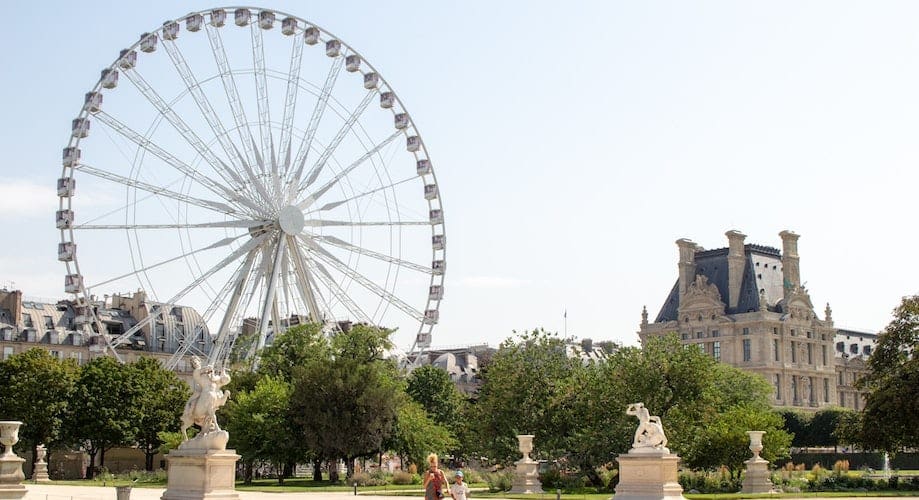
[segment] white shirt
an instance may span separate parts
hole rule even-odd
[[[466,496],[469,491],[468,485],[464,481],[462,484],[454,483],[450,483],[450,492],[454,495],[456,500],[467,500]]]

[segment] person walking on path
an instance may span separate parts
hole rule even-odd
[[[432,453],[427,458],[429,469],[425,472],[423,480],[423,486],[425,494],[425,500],[442,500],[444,495],[443,492],[444,487],[447,486],[447,480],[443,471],[438,468],[438,459],[437,455]]]
[[[466,500],[469,492],[469,487],[464,481],[464,473],[460,470],[456,470],[454,478],[454,483],[450,486],[450,490],[453,500]]]

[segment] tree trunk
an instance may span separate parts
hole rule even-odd
[[[151,472],[154,470],[153,465],[154,461],[154,457],[156,454],[156,449],[148,446],[144,448],[145,458],[145,470]]]
[[[283,477],[288,478],[293,478],[296,465],[294,462],[287,462],[283,464]]]
[[[275,464],[276,473],[279,487],[280,486],[284,485],[285,472],[286,468],[286,464]]]
[[[354,459],[349,457],[345,459],[346,466],[346,470],[347,478],[350,478],[354,476],[355,470],[355,461]]]
[[[102,446],[100,450],[100,468],[106,467],[105,466],[105,454],[106,450],[105,446]]]
[[[329,474],[329,481],[332,483],[339,483],[339,475],[338,460],[328,460]]]
[[[322,460],[316,459],[313,463],[313,482],[322,482]]]
[[[244,470],[243,474],[244,478],[244,484],[249,485],[252,483],[253,477],[253,464],[250,462],[246,462],[244,465]]]
[[[94,468],[95,460],[96,456],[98,452],[97,450],[93,451],[88,452],[90,459],[90,461],[85,474],[86,479],[93,479],[95,470]]]
[[[584,471],[592,486],[599,487],[604,487],[606,486],[594,467],[590,466],[581,467],[583,471]]]

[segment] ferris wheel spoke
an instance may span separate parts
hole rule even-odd
[[[158,186],[115,174],[110,172],[92,167],[84,163],[74,166],[74,169],[88,174],[120,184],[142,190],[157,196],[162,196],[203,208],[216,211],[223,214],[240,217],[248,216],[223,203],[206,200],[175,192],[164,187]]]
[[[290,167],[291,157],[291,140],[293,128],[293,122],[299,90],[300,73],[304,43],[301,37],[294,35],[292,39],[292,45],[290,61],[290,67],[287,78],[287,85],[279,143],[278,153],[283,156],[283,169],[282,176],[286,176]]]
[[[251,228],[271,224],[271,221],[259,220],[234,220],[232,221],[221,221],[204,223],[174,224],[126,224],[96,225],[86,224],[74,226],[73,229],[78,230],[129,230],[178,229],[209,228]]]
[[[268,91],[266,78],[264,44],[262,29],[256,21],[250,25],[255,83],[257,98],[257,107],[259,118],[259,130],[261,142],[261,156],[264,162],[270,163],[270,168],[273,178],[277,179],[277,165],[275,158],[271,128],[270,109],[268,101]],[[267,172],[263,164],[263,174]]]
[[[230,168],[220,159],[211,150],[191,128],[167,103],[140,74],[136,69],[130,69],[123,72],[134,85],[183,138],[229,185],[238,188],[243,188],[245,184],[236,172]]]
[[[351,172],[377,153],[402,133],[401,131],[396,131],[363,155],[350,165],[344,169],[317,190],[302,200],[297,206],[302,210],[309,208],[312,204]]]
[[[344,61],[344,57],[337,57],[333,59],[322,90],[313,109],[307,129],[299,147],[294,163],[297,167],[293,176],[289,179],[290,185],[290,198],[293,198],[298,192],[301,176],[313,142],[319,124],[327,106],[328,101]]]
[[[316,235],[310,237],[315,241],[321,241],[328,244],[342,249],[351,251],[386,262],[395,264],[408,269],[428,274],[432,274],[432,268],[407,261],[401,259],[377,252],[346,242],[334,236],[328,235]]]
[[[327,288],[334,299],[341,303],[348,312],[353,315],[353,319],[370,324],[374,323],[368,314],[359,306],[338,283],[336,279],[331,274],[322,263],[312,260],[312,267],[318,272],[313,275]],[[304,260],[300,265],[306,267],[306,259],[304,254]],[[331,307],[328,312],[332,312]]]
[[[357,227],[380,226],[394,227],[395,226],[427,226],[431,225],[430,221],[371,221],[373,222],[357,221],[329,220],[316,219],[306,219],[304,222],[305,227]]]
[[[212,244],[202,248],[184,253],[175,257],[170,258],[124,274],[85,287],[88,291],[101,286],[115,282],[128,277],[149,271],[167,264],[198,253],[223,247],[247,235],[247,232],[234,237],[230,237],[224,238]]]
[[[157,318],[162,316],[167,308],[171,308],[176,302],[180,300],[192,290],[196,288],[211,276],[253,249],[258,247],[267,237],[267,235],[263,235],[254,238],[234,251],[229,255],[196,279],[163,304],[156,313],[151,314],[123,333],[123,334],[112,341],[112,346],[115,347],[125,342],[138,331]]]
[[[334,268],[339,272],[352,279],[369,291],[384,299],[418,321],[423,321],[424,315],[400,298],[391,293],[357,271],[347,266],[336,257],[320,246],[304,238],[300,238],[313,252],[316,256]]]
[[[321,156],[313,166],[309,174],[298,189],[298,193],[313,184],[338,146],[357,121],[360,116],[366,109],[377,93],[376,88],[367,92],[364,98],[354,110],[330,142],[326,147]]]
[[[263,208],[240,195],[232,188],[218,182],[200,173],[194,168],[181,161],[162,147],[132,129],[104,111],[99,111],[94,115],[97,119],[125,138],[161,159],[166,163],[218,196],[247,207],[259,214],[263,214]]]
[[[246,164],[252,164],[255,160],[254,139],[251,133],[233,73],[230,69],[226,52],[219,29],[208,23],[206,28],[210,45],[216,62],[226,96],[233,115],[238,135],[246,153]]]
[[[234,164],[239,163],[248,175],[249,183],[256,188],[258,194],[266,201],[270,200],[260,181],[250,170],[247,162],[241,155],[229,139],[229,135],[207,97],[204,93],[176,43],[172,40],[167,40],[164,44],[165,49],[181,77],[185,85],[225,153],[229,161]],[[234,173],[234,179],[244,185],[241,178]]]
[[[348,198],[333,202],[330,202],[314,210],[317,211],[328,211],[344,204],[372,194],[386,190],[402,184],[408,182],[415,180],[417,175],[393,183],[363,192]]]

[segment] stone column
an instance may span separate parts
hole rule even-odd
[[[759,455],[763,448],[762,437],[766,431],[746,431],[750,438],[750,449],[753,453],[753,457],[745,462],[746,466],[746,472],[742,487],[742,493],[769,493],[773,491],[773,486],[769,477],[768,461],[762,459]]]
[[[782,258],[784,289],[788,291],[797,287],[801,284],[800,278],[799,257],[797,247],[797,242],[800,236],[793,232],[786,230],[779,233],[783,243]]]
[[[4,447],[4,452],[0,457],[0,499],[21,499],[28,493],[22,482],[25,478],[22,467],[25,460],[17,456],[13,451],[13,447],[19,440],[19,429],[23,422],[17,421],[0,421],[0,442]]]
[[[515,471],[515,475],[510,493],[520,493],[524,494],[543,493],[538,476],[538,463],[530,458],[529,453],[532,452],[534,435],[518,435],[519,449],[523,455],[522,459],[515,462],[516,467]]]

